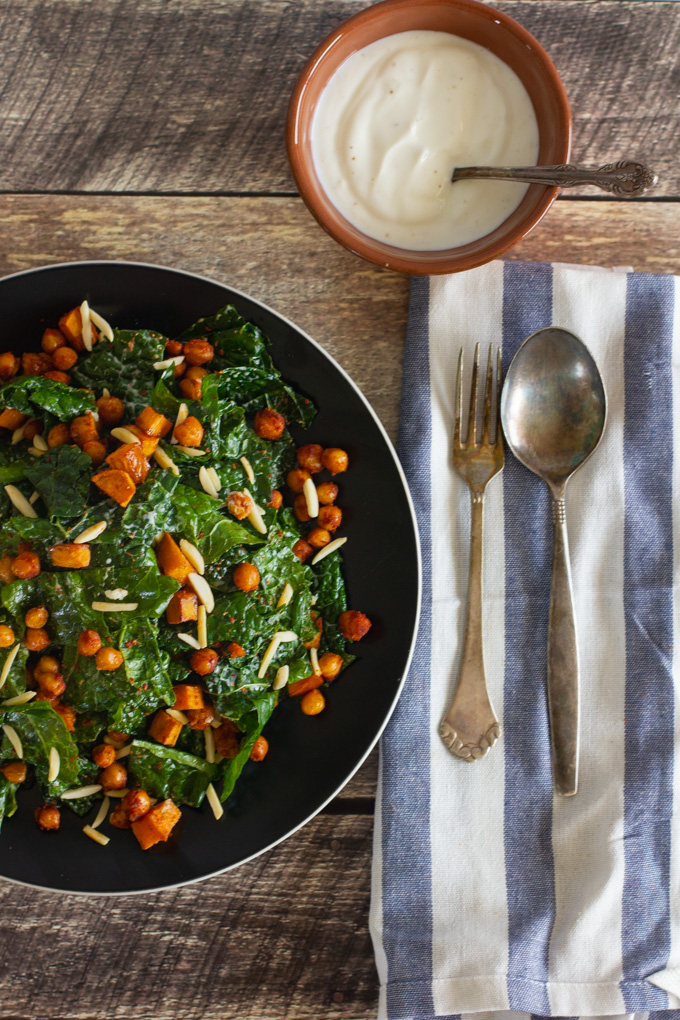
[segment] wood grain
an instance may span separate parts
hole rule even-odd
[[[289,193],[294,190],[284,151],[283,133],[287,102],[295,78],[318,42],[345,18],[368,4],[354,0],[257,0],[184,0],[172,3],[161,0],[4,0],[0,12],[3,59],[0,69],[0,191],[59,191]],[[649,161],[662,176],[656,196],[680,196],[680,176],[675,159],[680,121],[678,51],[680,47],[680,11],[674,0],[589,0],[498,0],[497,6],[524,24],[547,49],[562,76],[574,113],[574,158],[596,164],[631,155]]]
[[[376,1015],[377,983],[367,926],[370,880],[371,818],[318,817],[283,845],[230,873],[201,884],[151,895],[97,899],[66,897],[0,883],[0,1017],[34,1020],[256,1020],[323,1017],[327,1020]],[[102,852],[102,867],[106,867],[106,851]]]

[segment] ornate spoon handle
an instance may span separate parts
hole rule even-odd
[[[625,160],[595,169],[572,165],[515,167],[466,167],[453,169],[452,182],[467,178],[484,178],[504,180],[512,180],[561,187],[570,187],[582,185],[593,185],[621,197],[635,197],[643,194],[658,182],[658,175],[640,163]]]

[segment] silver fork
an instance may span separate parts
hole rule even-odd
[[[472,375],[467,435],[464,443],[461,436],[461,423],[463,399],[463,353],[461,349],[458,365],[456,408],[452,458],[455,469],[467,483],[471,492],[471,533],[467,616],[461,664],[457,687],[449,708],[440,725],[439,733],[451,752],[467,761],[473,761],[484,756],[500,735],[500,726],[494,714],[487,691],[483,655],[482,622],[482,536],[484,493],[489,480],[503,468],[504,454],[500,424],[501,352],[499,347],[495,375],[493,345],[489,348],[482,431],[480,437],[477,428],[478,387],[480,347],[477,343]]]

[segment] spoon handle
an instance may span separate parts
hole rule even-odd
[[[641,163],[625,160],[595,168],[588,168],[571,165],[515,167],[466,167],[453,169],[452,181],[468,178],[482,178],[518,181],[560,187],[592,185],[621,197],[635,197],[645,193],[659,181],[657,175]]]
[[[557,792],[567,797],[576,794],[578,787],[579,735],[579,669],[564,498],[553,496],[553,550],[548,642],[548,691],[554,779]]]

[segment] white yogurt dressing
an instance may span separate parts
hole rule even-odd
[[[311,130],[312,157],[321,184],[333,204],[359,231],[397,247],[414,250],[439,250],[466,244],[496,229],[519,204],[527,188],[523,184],[472,179],[451,184],[451,171],[458,165],[535,165],[538,153],[538,128],[531,100],[516,73],[488,50],[468,40],[442,32],[416,30],[400,33],[380,39],[349,57],[334,73],[320,97]]]

